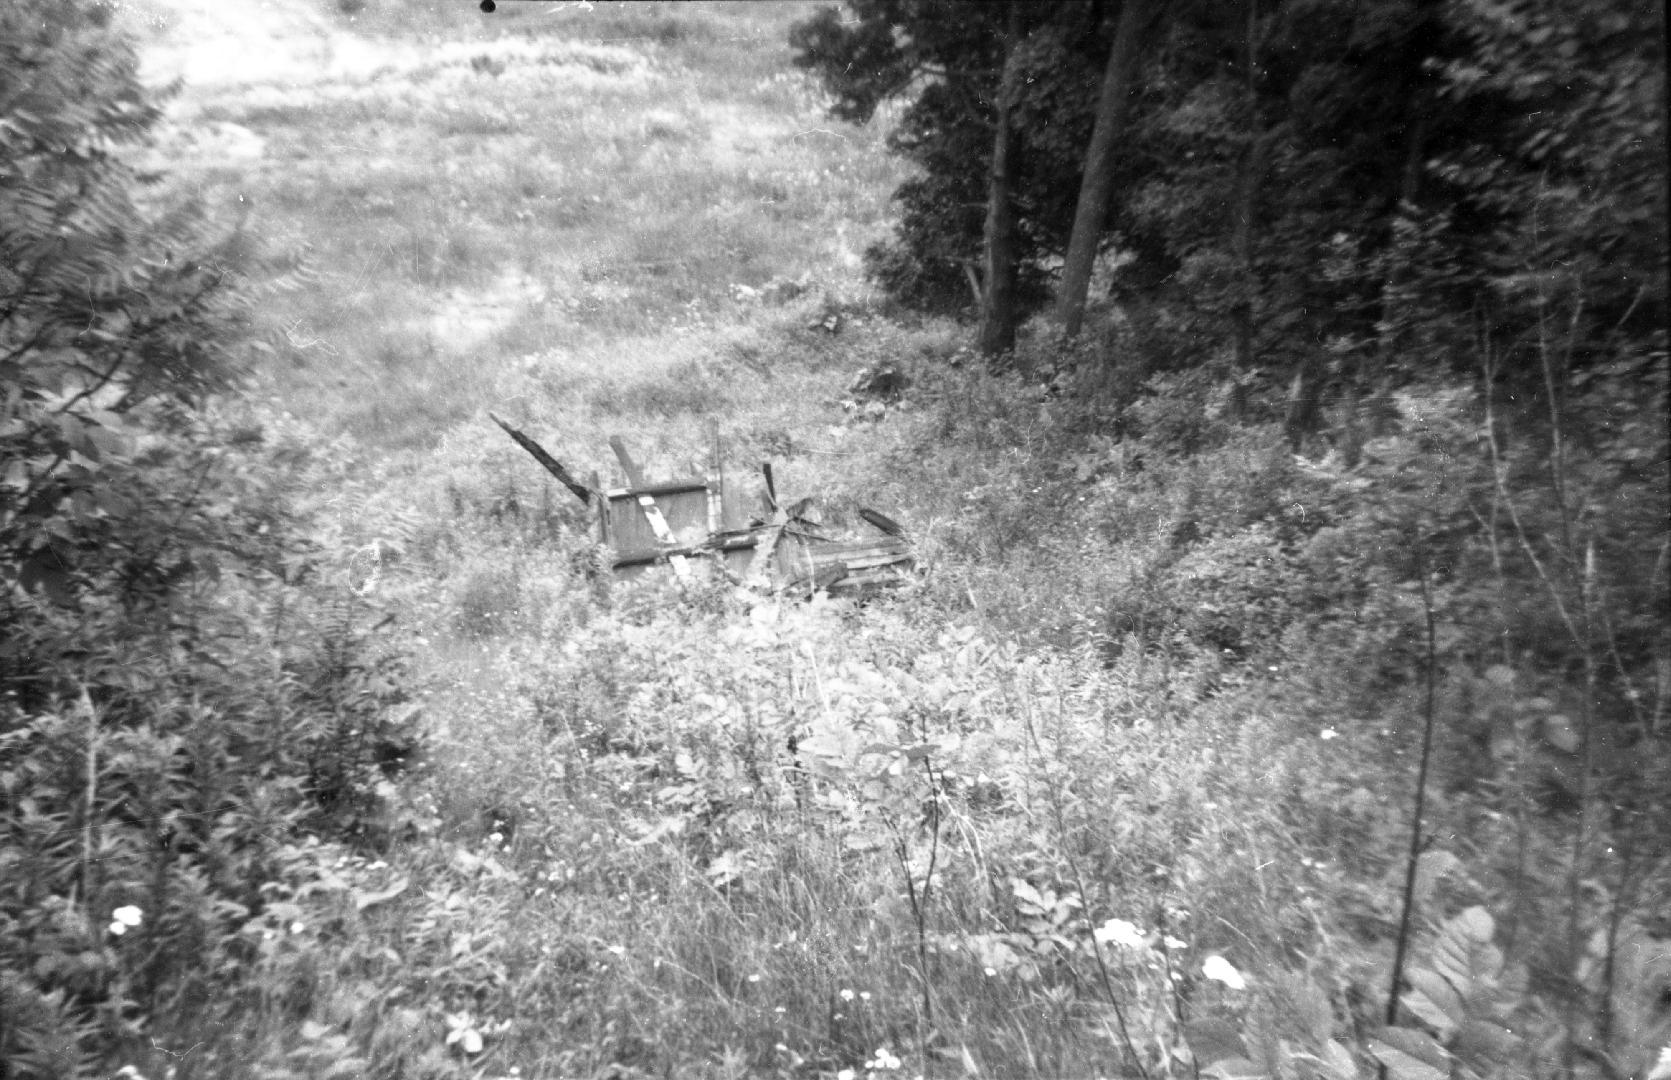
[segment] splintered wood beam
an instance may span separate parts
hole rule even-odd
[[[706,491],[709,486],[707,480],[700,478],[663,481],[609,490],[604,493],[612,498],[645,494],[654,495],[667,495]]]
[[[554,458],[532,439],[490,412],[489,417],[550,473],[583,502],[589,504],[595,492],[579,482]]]
[[[861,518],[884,533],[891,536],[904,536],[904,530],[900,524],[885,515],[867,508],[859,508],[858,513]]]
[[[615,554],[614,563],[616,567],[653,563],[677,555],[693,558],[736,551],[748,551],[756,547],[756,538],[751,535],[744,535],[671,548],[660,546],[636,550],[620,551]]]

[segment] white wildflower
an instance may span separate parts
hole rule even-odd
[[[115,909],[112,913],[113,921],[109,924],[108,932],[115,936],[121,936],[126,933],[128,929],[141,925],[143,913],[137,906],[129,905]]]
[[[1123,947],[1135,949],[1144,947],[1144,935],[1136,925],[1128,921],[1116,918],[1109,920],[1094,931],[1095,940],[1101,944],[1113,943]]]
[[[1246,988],[1246,981],[1242,974],[1221,956],[1214,954],[1206,959],[1202,966],[1202,972],[1209,979],[1217,981],[1234,990],[1242,990]]]
[[[874,1059],[866,1062],[866,1067],[870,1069],[891,1070],[896,1070],[901,1067],[902,1063],[901,1059],[891,1053],[885,1045],[876,1049]]]

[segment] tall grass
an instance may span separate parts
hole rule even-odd
[[[133,1058],[146,1074],[324,1076],[346,1059],[369,1076],[1191,1076],[1220,1060],[1227,1075],[1365,1077],[1376,1067],[1350,1033],[1373,1020],[1401,868],[1403,771],[1417,709],[1407,681],[1378,677],[1403,654],[1410,617],[1391,592],[1339,617],[1323,615],[1366,566],[1380,517],[1415,512],[1389,470],[1386,503],[1361,507],[1351,478],[1293,461],[1273,428],[1229,423],[1200,389],[1165,381],[1057,400],[1025,380],[952,367],[962,331],[947,322],[902,327],[871,310],[856,255],[884,229],[897,172],[874,129],[835,128],[782,44],[802,5],[708,4],[471,5],[368,2],[319,7],[343,54],[382,57],[284,90],[248,85],[185,98],[181,122],[241,124],[265,141],[265,157],[235,171],[190,159],[174,181],[250,200],[256,231],[308,247],[317,280],[267,313],[284,344],[256,387],[270,426],[316,433],[336,469],[317,497],[343,551],[381,537],[403,553],[377,588],[408,651],[433,738],[420,778],[388,796],[387,850],[320,852],[331,873],[250,971],[255,996],[163,1024]],[[652,476],[705,462],[717,419],[734,479],[773,461],[781,494],[816,497],[832,529],[857,528],[861,505],[902,519],[916,540],[924,572],[895,596],[863,607],[762,601],[717,582],[609,581],[589,572],[587,513],[484,418],[489,407],[534,435],[578,474],[614,478],[607,436],[622,433]],[[1487,898],[1486,872],[1464,863],[1471,810],[1447,794],[1435,814],[1461,854],[1424,878],[1435,923]],[[868,423],[840,407],[854,372],[885,361],[913,380],[905,403]],[[812,292],[775,306],[733,287],[805,275]],[[1029,339],[1030,369],[1061,359],[1043,335]],[[1247,974],[1245,987],[1214,977],[1216,955]],[[1457,715],[1477,680],[1456,676]]]
[[[245,126],[264,140],[265,156],[245,169],[186,169],[176,179],[214,196],[231,189],[253,210],[251,226],[274,240],[306,245],[320,281],[270,312],[285,345],[263,385],[328,431],[346,431],[380,448],[433,447],[448,429],[504,399],[503,377],[530,361],[584,372],[626,337],[666,346],[737,319],[732,289],[812,273],[821,288],[847,297],[863,288],[853,274],[858,249],[881,228],[896,167],[879,147],[880,128],[832,130],[812,84],[788,67],[785,32],[796,5],[597,5],[585,11],[508,5],[490,17],[454,4],[395,9],[374,4],[334,20],[333,34],[384,48],[386,58],[282,90],[257,84],[184,99],[182,132],[207,121]]]

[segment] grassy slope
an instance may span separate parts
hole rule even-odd
[[[289,406],[380,448],[433,447],[455,424],[478,419],[482,408],[537,396],[585,409],[607,384],[615,394],[714,348],[706,340],[715,326],[738,323],[731,287],[814,272],[821,287],[846,295],[858,289],[856,252],[878,229],[895,168],[879,150],[880,130],[832,130],[804,80],[788,69],[785,35],[794,4],[576,10],[512,4],[490,18],[450,4],[427,9],[427,34],[375,10],[315,30],[343,38],[315,49],[343,58],[334,73],[279,88],[270,81],[187,95],[179,117],[193,128],[236,123],[258,134],[266,149],[261,159],[218,169],[210,153],[195,155],[193,180],[209,191],[232,187],[254,205],[251,226],[277,240],[308,245],[321,280],[277,313],[293,348],[270,382]],[[637,411],[629,400],[602,406],[626,417]]]
[[[1374,953],[1330,935],[1385,936],[1399,817],[1374,769],[1409,745],[1399,701],[1374,703],[1387,725],[1322,730],[1348,707],[1323,667],[1261,684],[1201,657],[1107,659],[1112,599],[1186,516],[1233,517],[1304,486],[1272,440],[1252,434],[1185,467],[1130,464],[1116,447],[1061,437],[1069,416],[1003,380],[946,372],[955,327],[899,327],[869,313],[857,253],[883,229],[898,167],[882,151],[883,128],[837,128],[789,63],[784,33],[803,5],[504,5],[489,19],[464,3],[400,9],[374,0],[356,19],[298,2],[258,79],[211,68],[179,104],[173,175],[214,201],[252,205],[252,229],[311,249],[315,279],[271,308],[286,344],[256,389],[269,423],[312,428],[338,469],[319,505],[343,552],[378,536],[406,552],[372,603],[395,613],[424,682],[434,745],[424,771],[392,805],[402,839],[379,861],[342,853],[343,889],[313,898],[305,929],[257,971],[263,1001],[202,1057],[313,1076],[350,1054],[384,1076],[829,1075],[848,1068],[1004,1076],[1112,1075],[1126,1037],[1146,1049],[1176,1042],[1181,1015],[1223,1018],[1320,1054],[1348,1015],[1345,974]],[[772,459],[789,494],[815,494],[839,527],[861,501],[901,518],[919,538],[929,572],[898,601],[866,609],[748,603],[723,587],[601,586],[582,573],[587,522],[484,416],[490,408],[526,428],[576,471],[611,473],[606,436],[625,433],[653,475],[703,459],[711,420],[722,425],[731,470]],[[856,369],[886,360],[917,377],[909,403],[873,425],[852,422],[838,403]],[[1183,942],[1164,953],[1093,948],[1087,930],[1117,917]],[[1213,952],[1257,973],[1251,994],[1199,979]],[[768,306],[734,288],[807,275],[809,294]],[[354,899],[397,878],[410,884],[394,901],[361,907]],[[808,326],[838,308],[848,317],[836,336]]]

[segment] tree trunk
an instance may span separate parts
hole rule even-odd
[[[1010,119],[1017,75],[1014,57],[1019,36],[1019,7],[1011,3],[1005,33],[1004,66],[996,101],[995,127],[984,231],[985,263],[978,350],[990,359],[1014,351],[1017,328],[1015,296],[1018,271],[1016,227],[1013,199],[1016,174],[1013,131]]]
[[[1091,142],[1086,154],[1082,180],[1058,301],[1058,316],[1068,336],[1075,336],[1082,326],[1091,274],[1102,235],[1112,189],[1115,143],[1125,123],[1141,39],[1158,6],[1158,0],[1125,0],[1121,8],[1113,46],[1104,75]]]
[[[1247,119],[1246,142],[1239,160],[1234,217],[1233,246],[1241,277],[1241,291],[1233,310],[1235,367],[1239,375],[1250,371],[1254,365],[1254,302],[1258,284],[1254,267],[1254,222],[1257,199],[1269,151],[1268,137],[1261,129],[1256,86],[1257,0],[1247,0],[1247,16],[1245,36],[1244,99]],[[1236,413],[1241,414],[1240,386],[1237,382]]]

